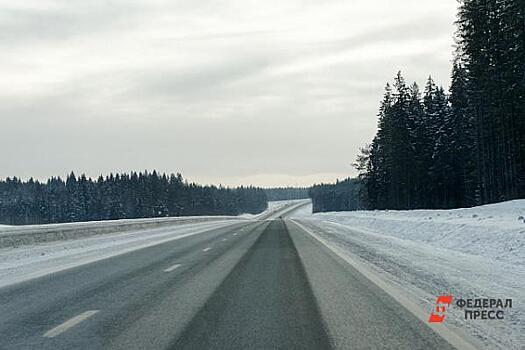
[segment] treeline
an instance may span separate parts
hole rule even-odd
[[[267,198],[263,189],[251,187],[226,188],[211,186],[203,186],[185,181],[179,173],[170,175],[146,172],[139,173],[108,175],[94,180],[83,175],[78,178],[73,172],[64,180],[54,177],[43,183],[34,180],[22,181],[16,178],[8,178],[0,182],[0,223],[9,225],[53,223],[138,218],[201,215],[236,215],[244,213],[256,214],[267,209]]]
[[[279,187],[277,188],[269,188],[265,189],[265,192],[269,201],[292,200],[309,198],[309,188],[303,187]]]
[[[525,3],[521,0],[461,0],[457,23],[457,49],[453,66],[451,86],[448,93],[429,78],[422,94],[416,84],[407,85],[400,72],[391,87],[388,83],[379,111],[378,131],[370,145],[364,148],[356,161],[364,187],[362,197],[369,209],[455,208],[525,197]]]
[[[351,211],[361,209],[363,209],[360,199],[361,184],[359,180],[349,178],[334,184],[325,184],[315,185],[310,188],[309,195],[312,200],[312,209],[313,213],[319,212],[336,211]]]

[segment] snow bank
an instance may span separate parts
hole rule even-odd
[[[383,211],[366,211],[311,214],[311,207],[306,207],[291,215],[331,246],[360,261],[392,284],[400,288],[423,309],[430,312],[437,295],[451,294],[458,298],[513,298],[514,307],[506,312],[505,321],[465,320],[462,312],[457,308],[452,310],[446,321],[449,326],[474,338],[482,349],[522,349],[525,341],[522,331],[525,327],[525,221],[525,199],[464,209],[446,210]]]
[[[0,248],[12,247],[64,240],[76,239],[105,234],[135,230],[147,229],[185,224],[229,220],[239,220],[239,217],[229,216],[200,216],[196,217],[176,217],[162,218],[132,219],[114,220],[90,222],[38,225],[14,226],[10,226],[0,229]]]
[[[482,255],[493,259],[521,265],[525,265],[525,200],[517,200],[507,202],[487,205],[471,208],[448,210],[379,211],[366,211],[323,213],[313,215],[316,219],[350,226],[355,229],[369,230],[393,237],[424,243],[465,253]]]

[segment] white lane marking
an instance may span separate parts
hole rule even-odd
[[[164,272],[170,272],[176,269],[182,265],[180,264],[175,264],[165,269]]]
[[[85,312],[70,319],[58,326],[50,330],[43,335],[43,337],[50,338],[57,336],[66,331],[99,312],[99,310],[89,310]]]
[[[212,249],[211,247],[206,247],[208,248],[204,248],[203,251],[204,252],[206,252]]]

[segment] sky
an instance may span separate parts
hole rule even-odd
[[[276,186],[306,186],[357,175],[352,165],[361,147],[371,140],[376,130],[378,109],[385,85],[400,69],[408,81],[423,84],[430,73],[439,84],[449,86],[457,0],[314,0],[299,1],[277,0],[198,1],[128,0],[26,0],[22,1],[0,0],[0,178],[13,177],[45,179],[51,176],[63,176],[72,171],[94,177],[103,174],[156,169],[162,172],[181,172],[188,180],[206,184]]]

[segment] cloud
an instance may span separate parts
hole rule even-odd
[[[12,45],[16,46],[64,40],[70,40],[76,37],[96,32],[113,30],[125,21],[147,9],[131,2],[110,2],[62,1],[45,1],[29,2],[21,6],[4,6],[0,15],[0,36],[2,45]]]
[[[93,175],[109,171],[157,168],[166,171],[180,171],[192,180],[222,183],[291,184],[309,181],[329,181],[331,177],[355,174],[350,165],[361,146],[370,140],[376,129],[376,115],[384,84],[401,68],[409,80],[423,81],[430,72],[443,84],[447,84],[450,67],[455,0],[446,0],[438,4],[429,0],[371,1],[297,1],[241,2],[137,0],[96,2],[52,0],[26,1],[19,3],[0,0],[0,123],[0,148],[9,151],[0,153],[0,176],[48,177],[73,170]]]

